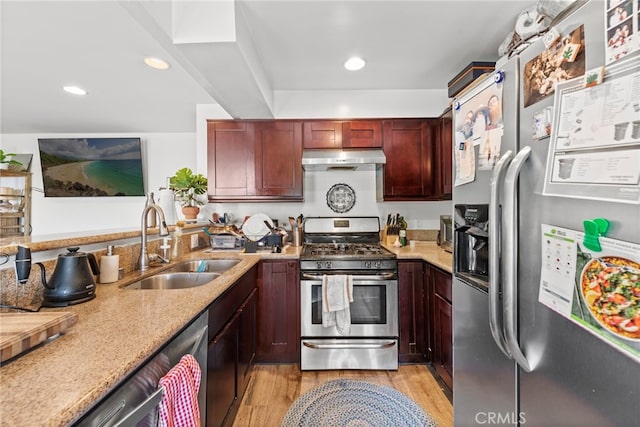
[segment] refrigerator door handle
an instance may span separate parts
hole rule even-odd
[[[531,148],[527,146],[520,150],[511,163],[506,173],[504,184],[504,198],[502,230],[504,237],[504,247],[502,252],[504,264],[503,298],[504,302],[503,310],[504,330],[506,343],[513,357],[525,372],[532,372],[530,364],[519,346],[517,334],[518,313],[517,308],[518,297],[517,280],[517,262],[518,258],[517,247],[518,238],[517,193],[517,185],[520,172],[524,164],[531,154]]]
[[[513,358],[509,350],[504,337],[501,312],[500,307],[500,284],[501,234],[500,204],[504,177],[510,162],[513,156],[513,152],[509,150],[501,157],[494,168],[492,175],[490,184],[489,223],[490,230],[489,237],[489,284],[488,288],[489,300],[489,325],[494,340],[497,346],[504,355],[511,359]]]

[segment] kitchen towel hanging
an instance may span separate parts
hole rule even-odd
[[[322,319],[324,327],[336,326],[337,331],[342,335],[350,335],[351,324],[350,303],[353,302],[353,280],[351,275],[323,275],[322,282],[322,294],[323,308]]]
[[[201,374],[200,366],[194,356],[188,354],[183,356],[179,362],[163,377],[160,379],[159,384],[163,389],[163,396],[158,408],[159,412],[159,420],[158,425],[161,427],[200,427],[200,415],[198,403],[198,391],[200,386]]]

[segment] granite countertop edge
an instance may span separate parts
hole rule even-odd
[[[452,253],[446,251],[439,246],[438,246],[436,242],[428,241],[417,241],[414,247],[409,246],[399,247],[383,244],[383,246],[395,254],[399,260],[418,259],[429,263],[451,274],[453,270],[453,258]]]

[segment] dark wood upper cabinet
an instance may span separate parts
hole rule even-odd
[[[450,200],[452,196],[452,183],[453,179],[452,174],[452,150],[453,148],[452,111],[449,107],[439,118],[438,134],[436,150],[439,168],[439,189],[442,199],[446,199]]]
[[[382,120],[361,120],[343,121],[321,120],[315,120],[313,121],[305,121],[303,125],[303,145],[305,149],[324,149],[357,148],[382,148]]]
[[[342,147],[342,142],[343,122],[339,121],[317,120],[319,121],[307,121],[303,123],[303,144],[305,149],[333,149]]]
[[[384,200],[438,200],[440,196],[437,187],[438,181],[436,172],[435,147],[436,128],[438,123],[438,119],[399,119],[383,121],[383,149],[387,159],[384,169]]]
[[[342,144],[343,148],[382,148],[382,122],[379,120],[359,120],[357,121],[349,121],[343,123],[343,137]]]
[[[208,197],[211,202],[234,201],[303,201],[302,144],[302,123],[293,121],[208,121]]]
[[[256,122],[255,127],[255,195],[260,196],[297,199],[301,201],[303,194],[302,145],[302,122],[268,121],[266,122]]]
[[[208,174],[208,195],[215,198],[255,196],[255,177],[254,158],[255,154],[254,127],[253,123],[238,121],[224,121],[220,122],[208,122],[207,126]]]

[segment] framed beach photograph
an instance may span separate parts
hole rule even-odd
[[[145,196],[141,143],[140,138],[131,138],[42,138],[38,139],[45,197],[98,197]]]

